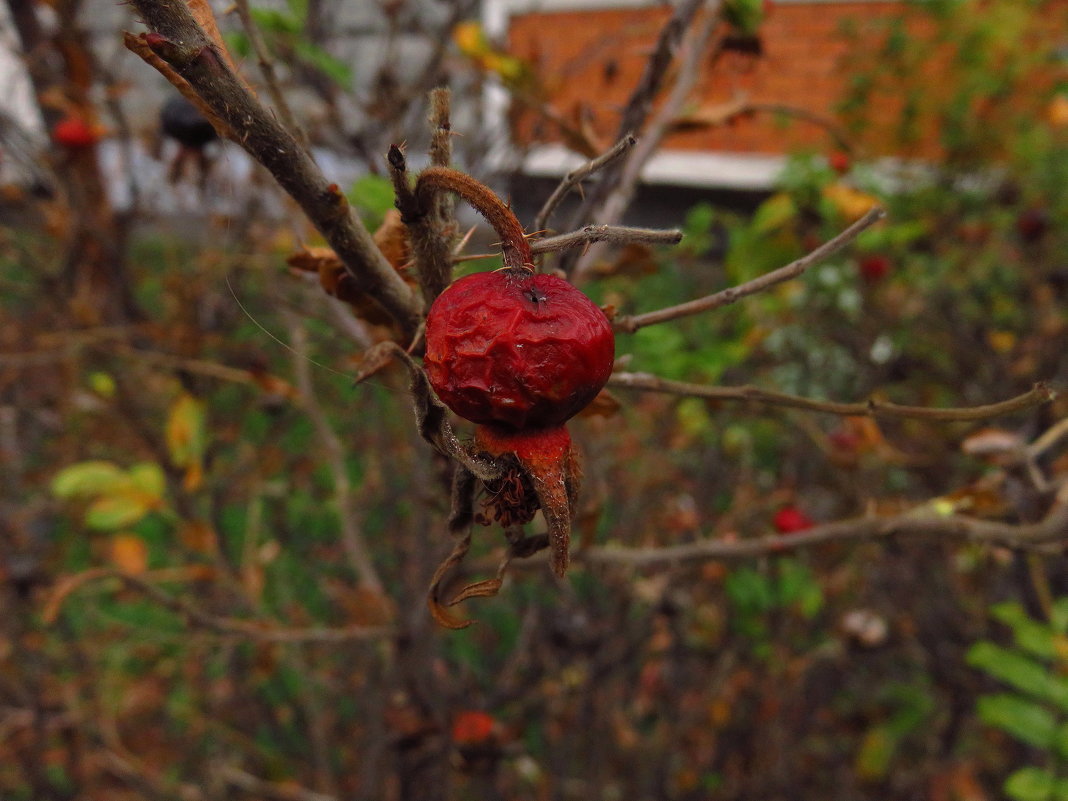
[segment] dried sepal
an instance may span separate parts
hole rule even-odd
[[[453,549],[443,562],[439,565],[432,577],[428,593],[428,609],[435,622],[446,628],[453,629],[460,629],[468,627],[473,621],[458,618],[449,613],[448,608],[456,603],[456,600],[443,601],[441,597],[444,581],[449,572],[461,563],[469,550],[471,542],[471,533],[469,527],[461,535],[454,545]]]
[[[551,568],[558,577],[563,577],[569,563],[570,533],[581,474],[577,456],[566,428],[561,426],[533,431],[510,431],[500,427],[483,425],[476,428],[476,447],[489,456],[519,467],[521,480],[507,483],[491,499],[495,517],[507,526],[527,522],[533,517],[533,510],[540,508],[547,525]],[[499,488],[499,482],[485,483],[489,489]],[[529,498],[532,490],[535,498]]]

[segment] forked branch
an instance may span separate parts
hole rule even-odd
[[[297,203],[338,255],[347,270],[359,283],[360,288],[376,299],[396,321],[405,335],[413,337],[421,322],[421,308],[412,292],[382,254],[336,184],[329,182],[301,144],[255,97],[230,65],[224,51],[204,33],[184,2],[160,0],[130,0],[152,32],[138,37],[127,36],[128,46],[144,58],[149,51],[156,57],[145,60],[179,88],[191,89],[216,120],[221,120],[228,134],[272,174],[277,182]]]
[[[884,217],[885,212],[876,206],[842,232],[804,256],[782,267],[747,282],[707,296],[673,306],[637,315],[630,315],[617,318],[614,323],[617,330],[632,333],[644,327],[716,309],[733,303],[740,299],[766,290],[773,286],[800,276],[811,267],[835,254],[856,239],[859,234]]]

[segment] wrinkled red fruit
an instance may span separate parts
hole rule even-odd
[[[501,426],[518,430],[559,426],[588,405],[606,383],[612,371],[614,356],[614,336],[610,323],[600,309],[581,292],[561,278],[518,268],[472,274],[452,284],[432,305],[426,323],[426,350],[424,361],[429,382],[443,403],[459,416],[476,423]]]
[[[773,523],[777,531],[781,534],[787,534],[799,532],[813,527],[814,523],[805,513],[796,507],[792,506],[787,506],[780,509],[774,516]]]
[[[81,117],[71,115],[62,119],[55,124],[52,133],[54,141],[61,146],[72,149],[80,149],[87,148],[94,144],[98,138],[96,131]]]

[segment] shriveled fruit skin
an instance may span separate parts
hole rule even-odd
[[[515,429],[539,428],[560,425],[590,403],[610,377],[614,358],[614,333],[604,313],[581,292],[559,277],[522,270],[500,270],[470,275],[454,283],[433,303],[427,319],[424,363],[431,385],[442,401],[459,416],[476,423],[509,426]]]

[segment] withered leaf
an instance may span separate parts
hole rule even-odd
[[[386,212],[383,221],[373,235],[374,242],[396,271],[403,273],[403,268],[411,261],[411,249],[407,226],[402,222],[400,212],[396,209],[391,209]]]
[[[365,351],[359,364],[354,383],[357,384],[361,383],[382,370],[394,361],[396,350],[395,344],[391,342],[380,342]]]
[[[604,417],[611,417],[618,413],[622,407],[622,405],[618,398],[606,389],[602,389],[589,405],[582,410],[578,416],[583,417],[597,416]]]

